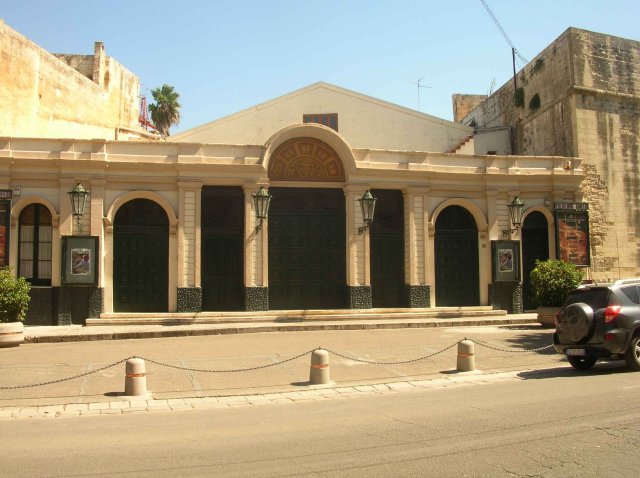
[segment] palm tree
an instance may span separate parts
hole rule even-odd
[[[153,123],[158,131],[163,136],[168,136],[170,127],[179,123],[180,117],[179,109],[181,106],[178,100],[180,95],[175,91],[173,86],[162,84],[164,85],[151,91],[155,104],[149,104],[149,109]]]

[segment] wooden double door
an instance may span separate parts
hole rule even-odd
[[[269,215],[269,308],[276,310],[344,308],[346,304],[346,273],[345,204],[343,191],[339,189],[329,189],[269,188],[273,197]]]

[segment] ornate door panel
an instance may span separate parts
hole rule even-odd
[[[436,306],[474,306],[479,305],[479,271],[477,230],[474,219],[467,210],[459,206],[450,206],[441,212],[436,222],[435,244]]]
[[[375,308],[385,308],[401,307],[405,305],[404,297],[405,289],[404,226],[404,205],[402,192],[393,190],[375,190],[371,193],[377,198],[375,216],[370,228],[370,239],[372,302]]]
[[[113,270],[114,310],[118,312],[166,312],[168,308],[168,220],[165,212],[158,204],[146,199],[136,199],[125,204],[118,211],[114,220],[114,266]]]
[[[343,308],[345,304],[346,275],[344,194],[341,190],[320,189],[271,188],[272,199],[269,220],[269,309],[312,309]]]

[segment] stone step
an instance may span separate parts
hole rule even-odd
[[[87,319],[86,326],[128,325],[185,324],[204,324],[227,323],[256,322],[296,322],[356,320],[392,320],[411,319],[480,317],[503,316],[508,313],[504,310],[496,310],[489,306],[471,307],[404,308],[392,309],[348,309],[326,310],[294,310],[234,312],[203,312],[163,313],[102,313],[98,319]]]

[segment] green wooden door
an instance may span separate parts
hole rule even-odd
[[[346,272],[345,239],[345,218],[344,195],[340,189],[314,189],[270,188],[272,196],[269,218],[269,308],[275,310],[345,308]]]
[[[227,311],[244,309],[244,277],[243,228],[244,220],[243,193],[241,188],[235,187],[205,187],[202,192],[201,201],[202,206],[201,229],[201,269],[202,309],[206,311]]]
[[[370,242],[372,302],[374,308],[386,308],[401,307],[405,305],[404,295],[405,291],[404,228],[404,205],[402,192],[393,190],[373,190],[372,195],[377,198],[375,216],[370,228]]]
[[[534,267],[536,260],[545,260],[549,258],[548,232],[548,223],[544,215],[540,212],[534,212],[526,216],[523,223],[522,232],[523,268],[523,302],[524,308],[529,310],[535,309],[538,305],[533,298],[531,289],[530,274]]]
[[[114,265],[113,269],[114,311],[119,312],[166,312],[168,308],[168,219],[164,210],[155,202],[145,199],[135,199],[122,206],[116,214],[114,221]]]
[[[436,220],[435,231],[435,266],[436,306],[472,306],[479,305],[479,270],[477,229],[474,218],[465,208],[458,206],[449,206],[442,211]]]

